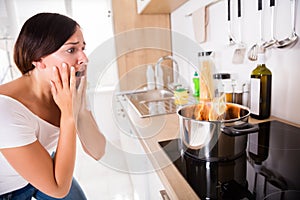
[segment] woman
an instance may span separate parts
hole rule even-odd
[[[0,86],[0,199],[30,199],[34,197],[38,199],[54,199],[58,198],[71,199],[86,199],[80,187],[73,178],[76,149],[76,136],[78,136],[85,152],[97,160],[103,156],[105,147],[105,138],[100,132],[90,111],[86,109],[85,98],[86,79],[85,74],[88,60],[84,52],[85,44],[83,36],[79,26],[75,21],[63,15],[52,13],[40,13],[27,20],[23,26],[17,39],[14,49],[14,60],[17,66],[22,73],[22,77]]]

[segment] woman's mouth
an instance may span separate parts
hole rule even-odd
[[[86,71],[84,69],[83,71],[79,71],[75,72],[76,82],[76,87],[77,89],[81,81],[81,77],[83,77],[84,76]]]
[[[85,75],[85,70],[81,71],[79,71],[75,72],[75,76],[77,77],[81,77]]]
[[[81,64],[79,68],[76,70],[79,70],[75,72],[76,82],[76,87],[77,89],[80,83],[81,79],[81,77],[82,77],[86,75],[87,64],[86,63],[82,63],[84,64]]]

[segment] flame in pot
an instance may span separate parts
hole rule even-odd
[[[194,119],[202,121],[211,121],[224,120],[229,119],[240,118],[240,107],[232,105],[233,104],[226,104],[225,99],[225,94],[219,97],[215,97],[212,101],[204,101],[196,105],[194,109]]]

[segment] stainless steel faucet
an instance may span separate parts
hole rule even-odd
[[[156,89],[159,89],[157,88],[158,82],[158,80],[164,77],[158,77],[162,75],[163,74],[159,74],[158,69],[160,66],[161,68],[161,63],[166,60],[172,60],[172,62],[176,65],[173,65],[173,70],[172,68],[173,74],[173,83],[168,83],[168,88],[174,90],[175,90],[177,86],[181,85],[179,79],[178,73],[179,71],[179,67],[177,61],[171,56],[166,56],[159,58],[155,66],[155,73]]]

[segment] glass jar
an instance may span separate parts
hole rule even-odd
[[[232,80],[230,79],[223,81],[224,89],[225,97],[225,101],[231,103],[233,103],[233,89]]]
[[[184,105],[188,103],[188,92],[185,88],[181,87],[177,87],[175,91],[174,92],[174,96],[175,100],[174,101],[175,105]]]
[[[214,98],[215,92],[215,86],[213,78],[213,75],[215,71],[215,67],[213,59],[211,55],[213,53],[210,51],[206,51],[208,52],[199,52],[198,55],[199,69],[200,75],[199,73],[200,81],[200,100],[211,100]]]
[[[213,79],[215,80],[215,86],[216,84],[215,91],[215,97],[221,97],[224,93],[224,81],[227,80],[227,81],[230,80],[231,75],[228,73],[217,73],[213,75]]]
[[[234,81],[233,84],[233,101],[231,102],[236,103],[242,105],[243,103],[243,86],[244,84],[242,82],[238,81]]]

